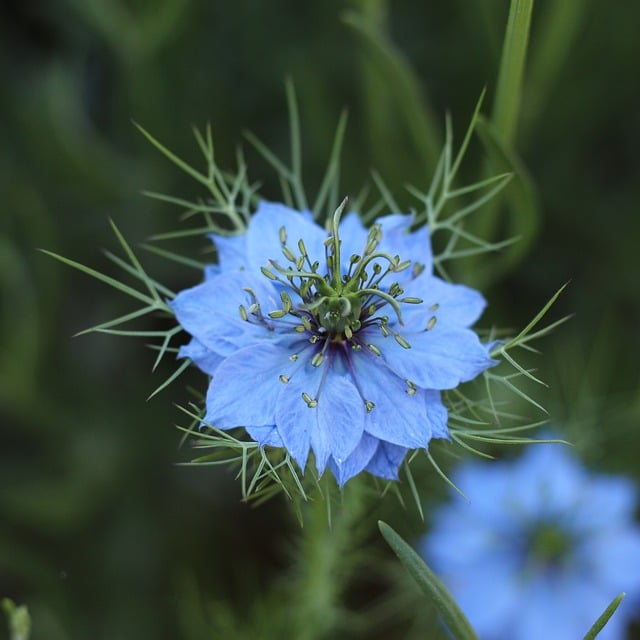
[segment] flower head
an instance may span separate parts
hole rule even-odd
[[[439,393],[471,379],[495,363],[471,328],[486,304],[478,291],[445,282],[433,275],[428,229],[411,230],[412,217],[396,214],[379,218],[367,231],[353,212],[343,216],[344,201],[326,229],[316,224],[308,212],[298,212],[280,204],[262,202],[243,235],[231,237],[212,236],[218,255],[218,263],[207,270],[204,283],[179,293],[171,303],[179,323],[193,338],[180,352],[212,377],[207,396],[205,422],[223,430],[241,426],[261,445],[284,447],[303,470],[312,451],[319,474],[328,466],[341,484],[363,470],[383,478],[395,479],[407,449],[426,448],[431,438],[448,438],[447,411]]]
[[[464,463],[453,475],[454,482],[470,495],[471,503],[458,499],[444,506],[435,514],[433,530],[422,542],[422,553],[450,590],[480,636],[489,640],[563,640],[582,637],[613,598],[625,590],[627,596],[598,637],[611,640],[623,638],[628,618],[637,612],[640,599],[640,527],[632,520],[636,504],[636,489],[628,478],[589,473],[559,444],[529,446],[523,457],[516,462]]]

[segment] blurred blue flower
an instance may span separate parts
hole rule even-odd
[[[598,638],[611,640],[623,638],[630,617],[637,613],[640,600],[640,529],[633,519],[637,502],[635,486],[628,478],[591,473],[577,462],[562,444],[531,445],[522,457],[515,462],[463,463],[452,476],[453,482],[470,496],[470,504],[458,497],[434,513],[432,532],[424,538],[421,549],[426,560],[439,575],[483,640],[571,640],[582,638],[613,598],[623,591],[628,594]]]
[[[213,236],[219,263],[208,268],[203,283],[178,294],[172,303],[178,322],[193,338],[178,354],[189,358],[212,377],[207,395],[205,422],[223,430],[243,425],[251,437],[262,445],[284,447],[303,470],[312,451],[319,474],[329,466],[340,484],[364,470],[382,478],[395,479],[407,449],[426,448],[431,438],[448,438],[447,412],[439,394],[473,378],[495,363],[470,326],[478,319],[486,303],[478,291],[445,282],[432,275],[432,259],[428,229],[411,230],[413,217],[396,214],[379,218],[368,231],[353,212],[342,217],[343,202],[326,230],[314,222],[309,212],[298,212],[280,204],[261,202],[244,235],[229,237]]]

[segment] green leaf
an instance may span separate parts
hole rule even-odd
[[[378,525],[381,533],[391,548],[398,557],[405,568],[414,579],[424,594],[428,596],[440,614],[443,620],[456,640],[479,640],[469,622],[445,587],[438,578],[411,547],[386,523],[379,521]]]
[[[533,4],[533,0],[511,0],[501,59],[493,110],[492,123],[500,139],[507,147],[511,147],[514,143],[520,108],[521,97]]]
[[[2,607],[7,615],[10,633],[10,640],[28,640],[30,636],[31,622],[30,616],[26,606],[16,606],[12,600],[6,598],[2,600]]]
[[[623,592],[618,595],[608,606],[605,610],[599,617],[584,637],[584,640],[594,640],[606,624],[616,610],[626,594]]]

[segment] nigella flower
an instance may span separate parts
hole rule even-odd
[[[530,445],[522,458],[515,462],[463,463],[451,478],[471,498],[469,503],[458,497],[435,513],[432,531],[422,542],[422,551],[427,561],[443,580],[481,638],[488,640],[568,640],[583,637],[614,597],[623,591],[628,594],[598,637],[604,640],[622,639],[630,617],[637,613],[640,600],[640,530],[633,517],[637,503],[635,486],[628,478],[592,473],[582,467],[561,444]]]
[[[467,287],[447,283],[433,275],[428,229],[411,230],[413,217],[396,214],[380,218],[367,231],[353,212],[341,217],[346,201],[338,208],[327,231],[314,222],[309,212],[298,212],[280,204],[261,202],[244,235],[232,237],[213,236],[219,263],[207,269],[204,283],[179,293],[172,303],[178,322],[194,339],[179,352],[212,376],[207,395],[205,422],[223,430],[241,426],[261,445],[285,448],[303,470],[312,451],[318,473],[330,467],[340,484],[364,470],[382,478],[395,479],[407,449],[426,448],[432,438],[448,438],[447,411],[439,393],[471,379],[495,363],[471,327],[486,306],[481,294]]]

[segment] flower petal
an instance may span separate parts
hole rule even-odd
[[[252,426],[245,426],[245,429],[251,438],[261,446],[285,447],[275,426],[262,426],[258,427]]]
[[[209,375],[213,375],[215,371],[224,358],[208,348],[195,337],[189,343],[182,345],[178,353],[178,358],[190,358],[201,370]]]
[[[325,254],[324,247],[324,241],[327,236],[325,230],[314,222],[309,212],[299,212],[281,204],[261,201],[256,212],[252,218],[247,233],[247,251],[249,262],[249,267],[256,272],[263,266],[269,266],[269,260],[274,260],[284,267],[285,261],[281,251],[280,229],[284,227],[287,239],[287,245],[294,253],[299,254],[297,245],[299,240],[303,240],[311,262],[318,260],[322,266]]]
[[[380,225],[383,234],[378,250],[386,252],[392,256],[399,255],[402,261],[409,260],[413,263],[417,263],[423,266],[426,273],[431,273],[433,268],[432,263],[432,253],[429,229],[425,225],[412,232],[409,230],[415,219],[414,215],[392,214],[376,219],[375,223]],[[411,275],[411,267],[398,275],[403,279],[402,274]]]
[[[300,466],[304,469],[310,447],[314,451],[316,466],[319,473],[323,472],[331,455],[338,465],[351,454],[359,443],[363,433],[365,411],[364,404],[352,382],[345,376],[330,369],[326,372],[323,367],[313,367],[308,360],[290,379],[289,383],[281,389],[278,395],[276,411],[276,424],[285,446]],[[313,398],[317,397],[317,406],[310,408],[302,396],[303,392]]]
[[[378,333],[372,334],[371,342],[381,350],[383,358],[398,375],[410,380],[418,387],[441,390],[454,388],[463,382],[473,379],[483,371],[498,363],[489,357],[487,347],[480,342],[478,337],[472,330],[436,325],[432,330],[415,333],[402,332],[402,336],[412,346],[408,349],[403,347],[390,335],[385,337]]]
[[[290,376],[295,366],[289,358],[289,350],[270,343],[260,343],[235,352],[220,364],[209,386],[206,401],[207,411],[204,421],[215,427],[225,429],[241,426],[260,427],[276,425],[276,404],[278,388],[284,386],[279,379],[280,375]]]
[[[426,448],[431,437],[432,431],[422,390],[418,388],[414,394],[409,394],[409,388],[406,383],[387,367],[381,357],[377,356],[365,349],[353,353],[352,360],[355,376],[365,398],[376,405],[365,417],[365,431],[378,439],[409,448]]]
[[[390,443],[381,441],[372,458],[365,468],[365,470],[374,475],[386,479],[393,480],[397,480],[399,468],[406,454],[407,449]]]
[[[336,478],[341,488],[348,480],[364,470],[377,450],[379,442],[377,438],[371,436],[365,432],[354,451],[339,464],[332,458],[329,459],[328,465]]]
[[[404,325],[404,330],[410,332],[423,330],[431,318],[435,317],[438,324],[448,326],[469,327],[475,323],[481,315],[486,306],[486,302],[484,298],[479,292],[464,285],[447,283],[439,278],[425,273],[403,286],[405,296],[422,299],[424,303],[417,305],[401,305]]]
[[[232,236],[222,236],[210,233],[209,237],[214,243],[216,250],[218,259],[217,261],[221,272],[248,268],[247,234]]]
[[[253,300],[246,289],[251,289],[257,297],[265,314],[280,307],[280,299],[270,281],[261,276],[256,276],[244,271],[237,271],[218,275],[192,288],[180,292],[170,303],[181,326],[207,348],[223,356],[230,355],[240,348],[266,340],[277,340],[283,337],[281,332],[268,330],[266,326],[256,321],[246,321],[241,318],[238,307],[242,304],[248,309]]]

